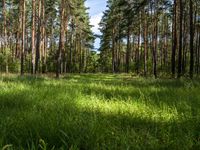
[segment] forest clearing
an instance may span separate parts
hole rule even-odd
[[[147,150],[200,150],[200,43],[200,0],[0,0],[0,149],[5,150]]]
[[[40,77],[36,78],[29,76],[25,77],[13,76],[9,77],[3,76],[0,80],[0,145],[2,148],[6,144],[11,144],[9,149],[28,149],[32,150],[37,149],[68,149],[72,150],[85,149],[89,150],[102,149],[100,150],[109,149],[169,149],[198,149],[200,145],[200,109],[200,97],[199,93],[200,89],[200,80],[188,80],[160,79],[131,77],[130,75],[89,74],[71,75],[63,76],[60,80],[47,77]]]

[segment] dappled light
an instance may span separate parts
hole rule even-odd
[[[200,150],[200,144],[200,50],[200,0],[0,0],[0,149],[5,150],[147,150]]]
[[[56,149],[65,148],[70,149],[71,147],[81,149],[137,149],[149,147],[151,149],[160,149],[164,148],[179,149],[195,148],[200,144],[198,130],[200,121],[199,117],[200,113],[198,109],[200,105],[198,92],[200,81],[190,81],[162,80],[149,80],[141,78],[131,78],[130,76],[127,84],[124,80],[128,75],[105,75],[101,74],[97,75],[86,74],[82,75],[68,75],[59,80],[47,77],[43,78],[19,77],[2,77],[0,83],[0,139],[0,144],[3,146],[7,144],[12,144],[13,148],[32,147],[38,148],[41,138],[49,148],[55,147]]]

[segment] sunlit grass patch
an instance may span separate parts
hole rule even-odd
[[[90,74],[76,75],[71,74],[59,79],[47,77],[18,77],[13,75],[8,77],[3,76],[0,80],[0,147],[10,146],[6,149],[39,149],[46,147],[50,149],[88,149],[147,149],[198,149],[200,145],[200,112],[199,108],[200,104],[200,80],[172,80],[133,78],[129,75],[111,75],[98,74],[94,75]]]

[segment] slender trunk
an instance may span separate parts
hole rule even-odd
[[[190,78],[193,78],[194,62],[194,44],[193,46],[194,35],[193,20],[193,2],[194,1],[190,0]]]
[[[180,10],[179,19],[179,27],[180,25],[179,30],[179,47],[178,62],[178,78],[180,78],[182,74],[182,42],[183,32],[182,34],[183,28],[183,4],[182,0],[179,0],[179,10],[180,8],[179,12]]]
[[[183,37],[183,48],[182,52],[183,50],[182,55],[183,53],[182,62],[182,74],[185,74],[186,70],[187,60],[187,53],[188,49],[187,51],[187,46],[188,42],[187,44],[188,37],[187,34],[188,36],[187,23],[188,22],[184,21],[183,30],[183,34],[184,32]],[[188,19],[186,18],[187,16],[185,13],[184,16],[184,20]]]
[[[197,59],[197,74],[199,74],[199,71],[200,67],[199,69],[200,65],[200,31],[199,31],[198,44],[198,48],[197,52],[198,50]]]
[[[41,0],[41,60],[42,64],[41,62],[42,69],[42,73],[45,73],[46,72],[45,67],[46,69],[46,64],[45,53],[46,49],[45,51],[45,20],[46,22],[45,17],[45,0]]]
[[[6,4],[5,0],[2,1],[3,5],[3,34],[4,38],[2,39],[4,39],[3,48],[3,53],[5,53],[6,59],[5,57],[6,61],[5,66],[6,64],[5,68],[6,66],[5,70],[6,68],[6,73],[8,73],[8,57],[7,53],[8,55],[7,43],[8,45],[7,40],[8,42],[7,33],[7,23],[6,8]]]
[[[173,31],[172,49],[172,58],[171,56],[172,60],[172,69],[171,67],[172,71],[172,76],[175,77],[176,67],[176,56],[177,42],[177,2],[178,1],[174,0],[174,6],[173,21],[173,29],[172,33]]]
[[[35,9],[36,5],[35,4],[35,0],[32,0],[32,74],[35,74],[35,15],[36,17],[35,13]]]
[[[22,14],[21,12],[22,16],[22,43],[21,58],[21,75],[25,74],[24,73],[24,59],[25,45],[25,21],[26,17],[25,19],[26,11],[26,4],[25,0],[22,0],[23,3],[21,4],[23,4],[22,9]]]
[[[115,30],[113,27],[112,36],[112,72],[115,73]]]
[[[140,61],[140,55],[141,41],[141,25],[139,25],[138,38],[138,44],[137,42],[138,45],[136,53],[136,73],[139,74],[140,63],[139,65]]]
[[[65,41],[66,39],[65,45],[66,49],[65,50],[65,55],[64,58],[65,56],[64,61],[64,73],[67,73],[68,57],[68,53],[67,49],[68,45],[68,14],[66,10],[65,15],[65,31],[66,29],[65,34]],[[83,68],[85,68],[84,62],[83,64]]]
[[[65,39],[64,41],[65,37],[65,32],[64,27],[65,29],[64,16],[65,18],[64,14],[65,15],[64,7],[65,9],[64,5],[65,7],[65,0],[62,0],[61,3],[60,18],[61,16],[60,20],[61,18],[60,29],[60,37],[59,44],[59,48],[57,52],[57,64],[56,77],[59,78],[59,75],[61,71],[61,61],[62,53],[64,50],[64,45]]]
[[[40,54],[41,55],[40,51],[41,45],[41,0],[38,0],[38,18],[37,33],[37,37],[36,52],[36,59],[35,63],[36,63],[35,68],[36,74],[39,70],[40,66],[40,56],[41,58]]]
[[[155,11],[156,13],[154,19],[154,24],[153,39],[153,70],[155,78],[157,78],[157,40],[158,36],[157,38],[158,30],[158,21],[157,6],[158,8],[157,3],[158,3],[157,0],[156,0],[155,5]]]
[[[130,27],[128,27],[127,38],[127,45],[126,58],[126,73],[130,73],[129,72],[130,67],[129,69],[130,66],[130,49],[131,51],[130,46]]]
[[[168,34],[167,36],[168,32],[168,18],[166,15],[166,20],[165,29],[164,42],[164,67],[166,68],[168,60]]]
[[[145,13],[145,9],[144,11],[144,76],[148,75],[147,74],[147,43],[148,45],[147,40],[147,17]]]

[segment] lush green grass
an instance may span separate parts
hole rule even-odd
[[[134,78],[128,75],[107,75],[97,74],[95,75],[68,75],[59,80],[45,77],[36,78],[30,77],[2,76],[0,79],[0,148],[9,149],[28,149],[32,150],[39,149],[69,149],[94,150],[98,149],[103,150],[109,150],[156,149],[174,149],[179,150],[190,149],[200,149],[200,80],[170,80]]]

